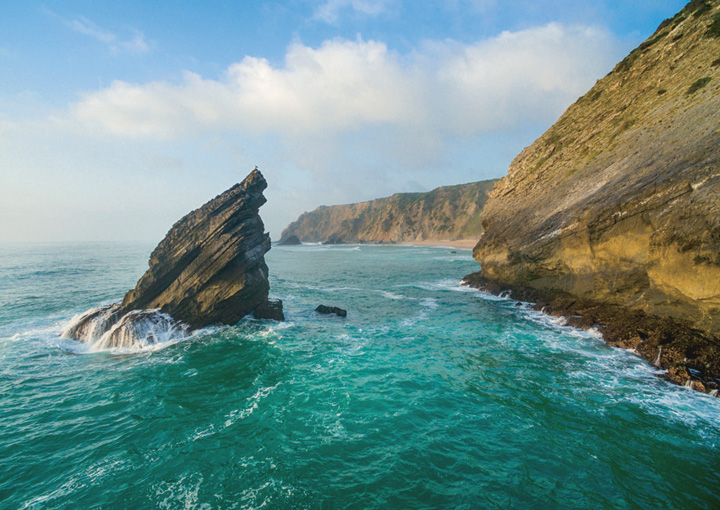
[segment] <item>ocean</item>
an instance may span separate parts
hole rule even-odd
[[[266,257],[271,277],[271,295],[285,302],[286,323],[245,319],[233,327],[212,327],[141,350],[92,350],[89,346],[57,336],[76,313],[120,299],[145,271],[152,244],[36,245],[0,245],[0,509],[301,509],[464,509],[604,509],[717,508],[720,503],[720,400],[667,383],[652,366],[633,353],[606,346],[596,332],[574,330],[521,304],[460,286],[461,277],[478,269],[468,250],[436,247],[384,246],[274,246]],[[348,318],[318,315],[313,309],[320,304],[345,308]]]

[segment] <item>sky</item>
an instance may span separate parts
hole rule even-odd
[[[511,160],[555,122],[564,110],[686,2],[679,0],[392,0],[176,1],[27,0],[0,4],[0,242],[159,241],[175,221],[243,179],[257,165],[269,183],[261,216],[273,239],[301,213],[319,206],[362,201],[407,191],[427,191],[437,187],[505,176]]]

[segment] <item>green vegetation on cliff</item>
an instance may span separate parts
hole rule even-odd
[[[474,251],[484,281],[528,294],[552,292],[638,312],[683,324],[716,342],[720,327],[720,68],[717,64],[720,48],[717,26],[720,21],[720,0],[693,0],[676,16],[662,23],[655,33],[631,53],[562,115],[556,124],[515,158],[506,177],[498,182],[482,214],[485,231]],[[668,359],[697,359],[692,342],[676,348],[671,342],[651,353],[663,364]],[[707,361],[701,369],[720,378],[720,363]],[[638,344],[648,339],[646,333],[636,332]],[[689,375],[676,367],[679,383]]]
[[[343,242],[347,243],[368,242],[392,242],[434,240],[475,239],[482,233],[480,213],[496,180],[489,180],[466,184],[441,187],[425,193],[399,193],[385,198],[348,205],[324,206],[303,214],[282,232],[281,239],[287,239],[294,235],[304,242]]]

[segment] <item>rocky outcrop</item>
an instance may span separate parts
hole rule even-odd
[[[268,184],[256,168],[246,179],[178,221],[151,254],[148,270],[138,282],[135,288],[127,293],[120,304],[89,311],[75,320],[64,332],[63,336],[100,344],[104,347],[129,346],[133,339],[142,336],[145,343],[153,343],[150,333],[157,339],[158,331],[183,331],[213,324],[233,324],[262,305],[273,311],[277,318],[278,303],[268,304],[268,269],[263,256],[270,248],[270,240],[258,213],[259,207],[266,202],[263,192]],[[282,314],[282,303],[278,314]]]
[[[290,235],[290,236],[283,238],[279,243],[278,241],[278,245],[291,246],[296,245],[300,245],[301,243],[300,239],[295,235]]]
[[[692,0],[682,12],[662,24],[659,29],[564,113],[560,120],[513,161],[507,176],[497,183],[482,213],[484,231],[474,251],[484,282],[519,294],[573,296],[586,310],[589,304],[638,312],[648,317],[672,320],[676,327],[699,332],[717,350],[717,336],[720,332],[720,100],[720,8],[718,0]],[[674,358],[696,360],[693,341],[687,341]],[[720,377],[709,361],[701,377]],[[636,337],[644,342],[649,336],[638,329]]]
[[[276,299],[269,299],[257,306],[253,312],[253,316],[258,319],[263,319],[279,321],[285,321],[285,319],[282,300]]]
[[[319,305],[315,310],[317,313],[325,315],[335,314],[339,317],[346,317],[348,312],[344,309],[335,306]]]
[[[198,209],[190,213],[176,223],[150,256],[149,269],[133,289],[123,299],[122,306],[124,310],[157,308],[194,328],[215,324],[234,324],[267,299],[269,288],[267,266],[263,256],[270,248],[270,238],[257,211],[266,201],[263,192],[267,185],[259,170],[255,170],[241,183],[236,185]]]
[[[487,193],[494,185],[495,179],[461,185],[441,187],[426,193],[399,193],[386,198],[348,205],[324,206],[303,214],[282,232],[280,244],[295,235],[303,242],[320,242],[326,244],[395,242],[433,240],[474,239],[482,232],[480,214],[487,198]]]

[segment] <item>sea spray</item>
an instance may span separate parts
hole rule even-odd
[[[188,335],[189,326],[173,319],[169,315],[156,310],[135,310],[126,314],[94,343],[92,345],[92,350],[102,350],[110,348],[122,348],[126,349],[144,347],[161,343],[165,343],[184,338]]]
[[[75,315],[67,326],[60,335],[61,338],[80,340],[87,343],[93,343],[100,339],[113,326],[120,320],[120,306],[116,303],[91,308],[82,314]]]
[[[126,349],[137,349],[161,343],[165,343],[188,337],[189,326],[173,318],[157,309],[143,310],[134,310],[124,314],[118,304],[110,304],[93,308],[82,314],[76,315],[61,333],[60,338],[77,340],[89,344],[92,351],[97,351],[115,348]]]

